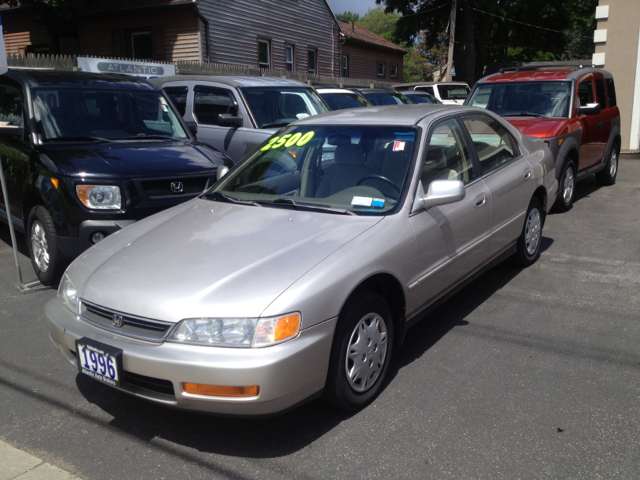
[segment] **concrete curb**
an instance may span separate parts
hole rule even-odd
[[[1,441],[0,442],[0,480],[63,480],[78,479],[78,477],[49,464],[38,458]]]

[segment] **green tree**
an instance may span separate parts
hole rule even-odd
[[[360,18],[359,14],[349,11],[345,11],[345,12],[337,14],[335,14],[335,17],[339,20],[350,23],[351,22],[356,22],[361,19]]]
[[[385,12],[384,8],[381,6],[368,10],[367,12],[361,19],[355,22],[356,25],[363,27],[390,41],[395,41],[395,36],[396,24],[402,16],[398,13],[394,12]]]
[[[573,58],[577,55],[585,56],[594,46],[586,41],[592,34],[593,16],[598,0],[457,0],[456,31],[454,50],[454,60],[457,78],[472,83],[483,75],[485,66],[491,63],[502,63],[541,60],[557,60]],[[447,29],[451,12],[451,3],[440,0],[377,0],[378,3],[384,3],[386,12],[396,12],[402,15],[396,25],[395,35],[398,40],[413,42],[421,31],[425,31],[425,43],[432,48],[438,45],[439,33]]]

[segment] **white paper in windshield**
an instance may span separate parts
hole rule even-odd
[[[361,206],[372,206],[373,199],[370,197],[366,197],[354,196],[352,199],[351,203],[352,205]]]

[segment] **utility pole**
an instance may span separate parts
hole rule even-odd
[[[446,76],[446,81],[452,81],[452,71],[453,57],[455,38],[456,13],[457,7],[457,0],[452,0],[452,8],[450,24],[450,32],[449,41],[448,58]]]

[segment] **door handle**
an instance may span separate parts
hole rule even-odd
[[[598,119],[598,129],[602,129],[604,125],[603,119]]]
[[[531,170],[526,170],[524,174],[524,179],[528,179],[530,178],[532,174]]]
[[[476,208],[483,206],[486,202],[486,197],[485,193],[481,193],[474,199]]]

